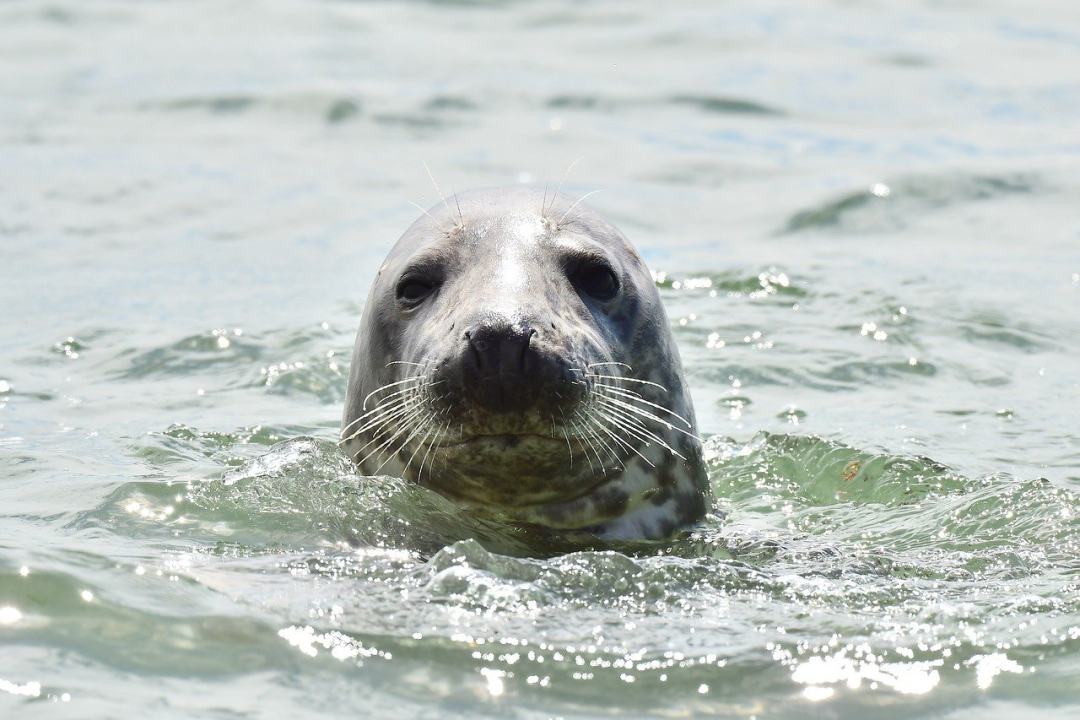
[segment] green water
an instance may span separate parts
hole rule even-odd
[[[1080,714],[1080,12],[1071,2],[1003,3],[305,3],[271,0],[255,3],[26,2],[0,6],[0,717],[83,718],[394,717],[1071,718]],[[437,495],[390,478],[360,478],[335,448],[351,342],[370,277],[416,208],[438,202],[422,162],[446,189],[559,180],[613,219],[638,246],[656,273],[691,383],[715,492],[713,514],[688,537],[662,546],[558,547],[463,513]]]

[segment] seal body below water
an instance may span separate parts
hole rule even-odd
[[[706,511],[707,479],[690,398],[685,387],[681,364],[653,278],[638,253],[615,227],[577,200],[533,188],[515,187],[465,192],[429,210],[407,229],[378,271],[364,309],[352,360],[340,443],[367,475],[393,475],[423,484],[469,507],[495,511],[517,522],[562,531],[584,531],[606,539],[664,539],[700,520]]]

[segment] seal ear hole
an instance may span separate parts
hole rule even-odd
[[[605,301],[613,298],[619,293],[619,281],[614,271],[607,264],[596,262],[592,262],[582,265],[575,269],[571,278],[577,288],[594,299]]]

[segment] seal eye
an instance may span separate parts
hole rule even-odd
[[[609,300],[615,297],[619,289],[619,283],[617,277],[610,267],[602,264],[590,264],[582,267],[574,274],[574,280],[579,289],[591,297],[598,300]]]
[[[406,277],[397,285],[397,299],[403,304],[409,306],[415,306],[424,300],[434,289],[434,284],[426,279],[417,277]]]

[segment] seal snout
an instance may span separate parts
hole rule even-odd
[[[479,323],[464,332],[464,336],[468,344],[469,356],[466,362],[482,377],[496,376],[527,375],[537,361],[536,354],[531,345],[532,339],[538,332],[526,323],[515,323],[502,319]]]
[[[526,317],[497,313],[485,313],[467,321],[449,350],[437,364],[436,379],[450,404],[479,411],[481,415],[512,417],[529,410],[556,412],[555,407],[578,400],[576,378],[570,371],[561,346],[561,338],[542,323],[532,322]]]
[[[540,389],[552,374],[551,360],[535,340],[538,331],[526,321],[500,316],[489,316],[472,324],[463,334],[465,345],[461,352],[460,365],[463,392],[484,410],[496,413],[520,412],[536,404]]]

